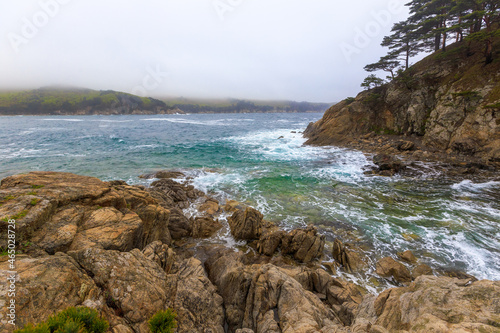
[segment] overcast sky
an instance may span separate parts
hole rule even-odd
[[[111,89],[151,96],[226,97],[257,99],[285,99],[301,101],[332,102],[357,94],[360,90],[360,83],[367,74],[362,68],[368,63],[375,61],[386,52],[380,45],[383,36],[388,34],[393,23],[405,19],[407,15],[406,0],[355,0],[343,1],[321,0],[39,0],[0,0],[0,89],[35,88],[50,85],[69,85],[102,90]]]

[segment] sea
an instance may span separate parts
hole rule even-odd
[[[480,279],[500,280],[500,181],[477,182],[473,179],[450,180],[440,175],[439,169],[423,162],[420,168],[427,171],[415,177],[385,177],[365,175],[366,168],[372,165],[371,157],[361,152],[332,146],[324,147],[305,146],[302,134],[308,123],[322,118],[322,113],[268,113],[264,114],[219,114],[76,116],[26,116],[0,117],[0,178],[36,170],[62,171],[97,177],[105,181],[120,179],[132,184],[148,185],[151,181],[138,176],[160,170],[179,170],[187,176],[179,181],[187,181],[221,201],[232,199],[251,205],[262,212],[265,217],[287,230],[313,224],[326,236],[327,248],[336,237],[361,247],[373,265],[381,257],[395,256],[397,252],[410,250],[424,263],[436,270],[463,271]],[[373,288],[381,287],[375,274],[370,270],[363,276],[345,274],[350,280],[371,278]],[[229,246],[238,246],[227,232],[216,240]],[[333,260],[327,252],[326,260]]]

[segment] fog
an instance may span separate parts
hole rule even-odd
[[[362,68],[367,64],[375,61],[386,52],[380,45],[382,38],[390,32],[392,24],[408,17],[407,9],[402,0],[354,0],[348,1],[312,0],[177,0],[124,1],[66,0],[13,1],[1,0],[0,89],[36,88],[52,85],[67,85],[102,90],[110,89],[150,96],[176,96],[210,98],[284,99],[301,101],[332,102],[357,94],[360,90],[360,84],[367,73]]]

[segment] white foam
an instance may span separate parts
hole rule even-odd
[[[474,183],[470,180],[463,180],[462,182],[458,183],[452,185],[451,188],[455,190],[466,190],[476,192],[478,192],[484,189],[493,188],[500,188],[500,181],[492,181],[484,183]]]

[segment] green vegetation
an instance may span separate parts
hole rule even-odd
[[[377,77],[373,74],[372,74],[367,77],[366,77],[361,85],[364,89],[370,89],[375,88],[381,86],[384,82],[385,81]]]
[[[177,315],[174,310],[170,309],[166,309],[168,310],[158,312],[149,320],[148,325],[152,333],[172,333],[177,326],[177,322],[176,319]]]
[[[35,206],[40,200],[36,198],[35,198],[30,201],[30,205]]]
[[[35,189],[39,189],[44,187],[44,185],[32,185],[31,188]]]
[[[500,109],[500,102],[498,103],[487,105],[483,106],[486,108],[495,109]]]
[[[500,2],[496,0],[413,0],[406,4],[409,8],[410,16],[407,20],[395,23],[391,31],[391,35],[384,37],[381,45],[389,49],[388,54],[382,57],[376,62],[365,66],[365,71],[372,72],[383,70],[390,73],[389,79],[395,79],[394,71],[401,72],[410,68],[410,59],[421,52],[440,51],[433,56],[437,60],[448,59],[465,54],[471,56],[471,43],[475,42],[482,45],[485,63],[489,64],[493,62],[495,54],[494,49],[495,39],[500,36]],[[449,41],[460,42],[468,42],[467,46],[462,44],[447,51],[447,45]]]
[[[462,91],[464,92],[454,93],[452,95],[454,98],[461,97],[468,101],[471,101],[476,99],[480,99],[480,95],[475,91]]]
[[[2,218],[2,221],[7,222],[12,219],[15,220],[21,219],[22,218],[26,216],[28,212],[28,210],[23,210],[18,213],[14,215],[9,217],[9,216]]]
[[[98,312],[96,310],[85,307],[71,307],[55,315],[48,318],[48,320],[37,325],[29,324],[22,329],[14,331],[16,333],[102,333],[106,332],[109,326],[108,322],[99,316]]]
[[[89,114],[94,114],[106,109],[115,109],[124,114],[131,113],[135,110],[144,110],[153,112],[159,109],[164,111],[169,109],[165,103],[159,100],[151,98],[137,96],[130,94],[108,90],[109,91],[97,91],[88,89],[52,88],[43,88],[29,91],[24,91],[4,92],[0,93],[0,114],[7,115],[21,114],[26,115],[59,114],[71,114],[77,111],[85,110]]]
[[[179,110],[186,113],[257,113],[284,112],[322,112],[329,108],[331,105],[327,103],[293,102],[295,101],[253,101],[233,99],[221,100],[213,100],[191,99],[181,98],[179,99],[170,99],[165,101],[169,107]]]
[[[353,103],[356,99],[353,97],[349,97],[344,100],[346,103],[346,105],[349,105]]]

